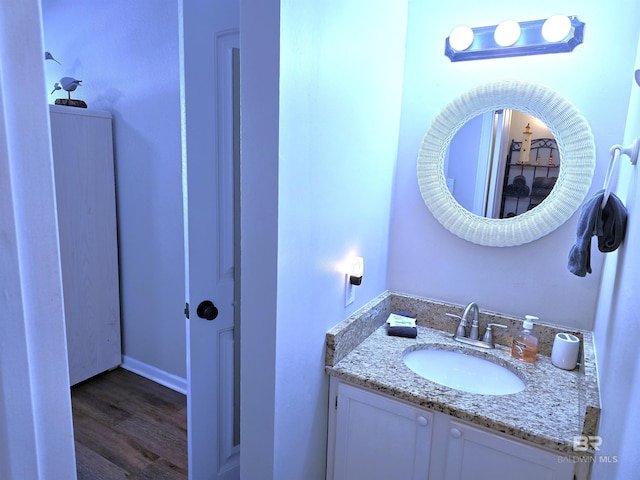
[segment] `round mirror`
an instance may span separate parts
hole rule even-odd
[[[579,208],[589,189],[595,165],[595,146],[589,126],[585,119],[569,101],[548,87],[524,81],[500,81],[479,86],[467,92],[453,101],[435,118],[422,143],[418,158],[418,178],[420,190],[428,208],[443,226],[463,239],[486,246],[512,246],[530,242],[553,231],[565,222]],[[449,164],[454,163],[475,173],[480,169],[477,162],[478,156],[466,155],[466,160],[449,148],[455,135],[474,118],[489,115],[495,121],[495,115],[505,115],[505,111],[532,116],[545,128],[544,136],[534,138],[536,126],[514,127],[522,130],[519,138],[502,138],[513,150],[501,152],[494,138],[490,142],[493,156],[500,160],[485,171],[499,173],[496,179],[489,173],[494,185],[502,185],[500,196],[493,191],[494,213],[489,215],[481,211],[474,213],[460,204],[451,192],[457,188],[448,171]],[[495,212],[505,190],[516,189],[529,181],[529,198],[534,186],[545,188],[541,201],[529,202],[523,211],[503,211],[502,218]],[[528,174],[523,172],[540,166],[552,167],[546,172],[536,169]],[[521,168],[521,178],[506,171]],[[533,141],[544,138],[544,146]],[[504,160],[495,156],[496,149]],[[526,197],[519,191],[515,197]],[[500,170],[500,162],[505,170]]]

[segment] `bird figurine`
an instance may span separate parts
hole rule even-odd
[[[56,90],[60,90],[62,89],[68,92],[68,99],[71,100],[71,92],[76,90],[77,87],[81,85],[82,80],[78,80],[74,78],[70,77],[64,77],[54,84],[54,88],[51,93],[52,95]]]
[[[50,52],[46,51],[45,50],[44,56],[45,60],[52,60],[61,65],[61,63],[53,57],[53,56]]]

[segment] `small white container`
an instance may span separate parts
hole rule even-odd
[[[573,370],[576,366],[579,353],[580,341],[576,336],[568,333],[558,333],[555,338],[552,350],[551,358],[552,364],[559,368],[567,370]]]

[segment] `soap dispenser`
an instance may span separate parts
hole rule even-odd
[[[538,317],[530,315],[525,315],[525,319],[523,322],[523,329],[514,337],[512,345],[512,357],[527,362],[532,363],[536,361],[538,349],[538,339],[532,332],[534,321],[539,321]]]

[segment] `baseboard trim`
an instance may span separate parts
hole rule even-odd
[[[187,393],[187,383],[186,379],[167,372],[158,368],[125,355],[123,355],[121,367],[173,390],[186,395]]]

